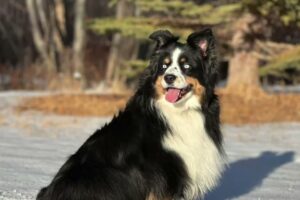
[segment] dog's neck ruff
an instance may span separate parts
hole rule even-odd
[[[218,149],[205,130],[204,122],[204,118],[201,112],[201,106],[198,97],[194,95],[192,95],[185,101],[175,105],[168,102],[163,98],[159,99],[156,103],[156,106],[162,115],[163,118],[170,128],[170,129],[163,139],[163,145],[165,149],[175,152],[184,161],[187,172],[190,179],[187,187],[184,192],[184,199],[193,200],[204,195],[206,193],[216,185],[223,169],[224,162],[223,158]]]

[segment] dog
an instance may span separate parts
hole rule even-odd
[[[42,189],[37,196],[37,200],[191,200],[201,198],[217,184],[224,167],[224,151],[222,147],[222,135],[220,129],[220,108],[218,98],[214,91],[217,78],[217,57],[215,47],[215,39],[210,28],[188,35],[186,44],[178,42],[179,38],[166,30],[157,30],[149,36],[156,44],[150,63],[141,76],[136,92],[131,98],[124,109],[107,124],[88,138],[75,154],[71,155],[48,186]]]

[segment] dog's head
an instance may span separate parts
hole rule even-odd
[[[154,80],[154,86],[157,99],[165,99],[169,104],[178,105],[192,97],[197,97],[200,101],[205,91],[214,87],[216,76],[216,59],[214,38],[211,29],[205,29],[205,30],[193,33],[188,36],[186,44],[178,42],[178,37],[176,37],[168,31],[164,30],[160,30],[155,32],[150,35],[150,38],[156,42],[156,46],[154,54],[152,57],[150,66]]]

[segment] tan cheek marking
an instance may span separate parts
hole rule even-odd
[[[157,199],[153,193],[151,193],[147,196],[149,197],[146,197],[146,200],[158,200],[158,197]]]
[[[167,197],[161,198],[156,197],[153,193],[150,193],[146,198],[146,200],[169,200],[173,199],[168,197],[167,199]]]
[[[187,76],[186,81],[187,83],[192,85],[193,87],[194,92],[199,98],[201,102],[202,100],[202,98],[205,91],[205,89],[199,82],[196,78],[188,77]]]
[[[163,76],[158,76],[158,77],[155,83],[156,94],[157,96],[155,97],[160,98],[163,94],[164,96],[165,90],[162,85],[161,83],[163,78]]]

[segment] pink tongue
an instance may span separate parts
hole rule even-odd
[[[166,97],[165,97],[167,101],[169,101],[171,103],[175,103],[179,98],[180,93],[180,89],[171,88],[167,90]]]

